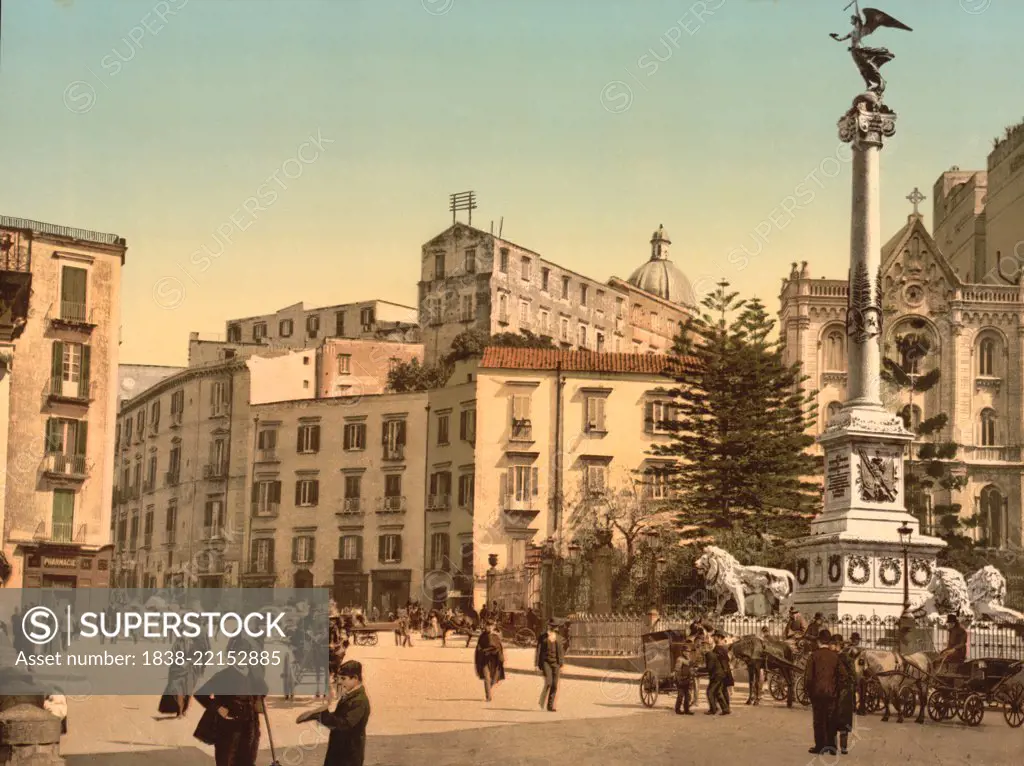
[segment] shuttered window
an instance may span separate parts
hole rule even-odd
[[[297,452],[304,454],[315,453],[319,452],[320,448],[320,425],[316,424],[310,425],[300,425],[297,432]]]

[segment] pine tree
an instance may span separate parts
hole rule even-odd
[[[693,537],[732,528],[738,524],[752,532],[771,532],[787,537],[806,531],[806,516],[816,511],[820,503],[820,486],[811,478],[820,474],[820,461],[806,451],[814,439],[807,433],[815,418],[813,398],[801,389],[805,379],[797,365],[785,365],[780,341],[770,339],[775,324],[758,300],[743,301],[723,282],[701,302],[707,312],[692,316],[684,325],[673,347],[675,388],[667,392],[675,407],[675,419],[658,425],[671,433],[671,444],[655,446],[654,454],[677,458],[673,473],[681,510],[676,522]]]

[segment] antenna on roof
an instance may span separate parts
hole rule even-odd
[[[475,192],[471,191],[467,191],[450,195],[450,209],[453,217],[452,222],[456,224],[456,215],[457,211],[468,211],[468,224],[472,226],[472,211],[477,208]]]
[[[500,219],[499,225],[499,229],[498,238],[500,239],[502,235],[503,227],[503,215]]]

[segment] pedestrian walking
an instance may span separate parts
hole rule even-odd
[[[548,629],[538,640],[536,655],[536,665],[544,676],[545,681],[539,701],[540,708],[555,713],[555,701],[557,693],[561,669],[564,663],[564,651],[561,637],[558,633],[554,620],[548,622]]]
[[[814,746],[808,750],[813,754],[837,754],[833,722],[836,710],[839,689],[846,684],[846,670],[840,661],[838,653],[830,648],[831,635],[827,629],[822,629],[816,636],[818,647],[812,653],[807,661],[804,682],[807,693],[811,701],[814,739]]]
[[[713,635],[714,647],[707,651],[705,655],[705,662],[709,677],[709,683],[707,693],[709,708],[705,715],[727,715],[731,713],[729,701],[726,692],[726,682],[731,676],[727,660],[723,662],[721,654],[717,651],[719,647],[723,648],[724,634],[717,631]]]
[[[244,675],[236,667],[229,667],[216,674],[195,696],[196,701],[204,707],[205,711],[194,733],[197,739],[214,747],[216,766],[256,766],[260,737],[259,717],[263,710],[267,688],[265,682],[253,674]],[[224,688],[248,690],[249,694],[229,695],[212,692]]]
[[[333,713],[323,709],[302,715],[297,720],[298,724],[313,719],[330,730],[328,745],[324,766],[363,766],[365,758],[366,730],[371,710],[363,682],[362,666],[359,662],[352,660],[344,663],[339,669],[341,695]]]
[[[850,640],[843,651],[851,659],[851,664],[855,671],[855,677],[856,699],[855,711],[857,715],[866,715],[866,697],[865,693],[866,685],[863,675],[857,668],[857,662],[862,650],[861,641],[861,635],[855,632],[850,635]]]
[[[694,644],[688,640],[682,645],[680,654],[676,660],[675,671],[677,694],[675,705],[675,713],[683,715],[695,715],[690,709],[693,675],[691,654],[694,650]]]
[[[172,645],[171,651],[175,655],[180,652],[185,659],[182,664],[172,664],[168,666],[168,676],[167,685],[158,705],[158,712],[165,715],[173,715],[176,720],[184,717],[187,712],[197,681],[201,674],[203,666],[191,661],[196,640],[184,637],[178,637]]]
[[[857,684],[855,662],[850,653],[844,651],[842,637],[838,635],[832,635],[832,650],[837,653],[842,667],[845,671],[845,682],[840,675],[835,717],[833,723],[834,733],[830,736],[833,743],[838,732],[838,743],[842,754],[848,754],[848,738],[853,726]]]
[[[479,637],[474,658],[477,675],[484,682],[485,698],[489,703],[492,699],[492,689],[505,679],[503,646],[500,634],[494,623],[489,623]]]

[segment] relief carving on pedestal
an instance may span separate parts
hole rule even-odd
[[[880,560],[878,572],[879,579],[882,584],[889,587],[897,585],[900,581],[901,577],[901,569],[900,562],[895,558],[889,557],[885,557]]]
[[[911,562],[910,573],[910,580],[912,584],[918,587],[927,587],[932,577],[932,569],[930,564],[927,560],[921,559],[915,559]]]
[[[862,585],[868,582],[870,578],[870,571],[868,557],[859,555],[849,557],[846,574],[851,583],[858,585]]]
[[[858,449],[859,459],[858,463],[859,471],[858,483],[862,501],[881,503],[890,503],[895,501],[898,493],[897,487],[896,460],[894,456],[877,455],[873,457],[869,457],[864,449]]]
[[[836,583],[840,581],[842,573],[841,556],[837,554],[829,555],[828,572],[829,582]]]

